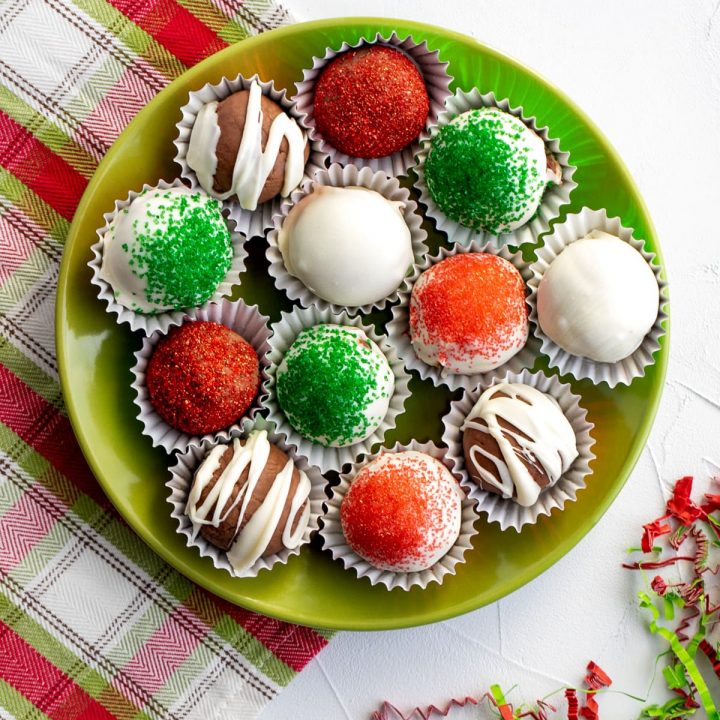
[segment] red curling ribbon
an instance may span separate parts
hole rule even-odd
[[[644,530],[641,542],[642,552],[647,553],[651,552],[654,544],[654,540],[658,537],[667,534],[671,531],[670,525],[668,523],[664,522],[668,516],[665,516],[643,526]]]
[[[571,688],[565,689],[565,695],[568,706],[567,715],[568,720],[579,720],[579,704],[576,690]]]

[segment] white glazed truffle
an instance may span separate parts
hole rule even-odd
[[[539,284],[537,298],[538,319],[542,332],[570,354],[585,357],[598,362],[617,362],[629,356],[638,348],[656,320],[659,303],[659,288],[653,271],[642,255],[629,244],[610,234],[595,229],[585,237],[570,244],[554,259]]]
[[[200,192],[183,187],[171,187],[167,189],[154,188],[142,192],[133,199],[127,208],[116,213],[105,233],[102,266],[98,275],[110,285],[118,303],[136,312],[149,314],[201,305],[213,295],[230,268],[233,256],[232,238],[218,201]]]
[[[317,296],[331,303],[351,307],[375,303],[388,296],[398,288],[413,262],[410,231],[403,217],[403,203],[388,200],[375,191],[361,187],[316,186],[312,193],[304,197],[291,209],[278,234],[278,244],[287,271],[299,279]]]

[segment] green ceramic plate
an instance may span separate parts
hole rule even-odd
[[[124,518],[155,551],[193,581],[237,604],[279,618],[310,625],[349,629],[387,629],[427,623],[464,613],[501,598],[543,572],[570,550],[598,521],[622,487],[643,448],[661,396],[668,355],[667,336],[654,366],[628,389],[595,388],[587,382],[574,383],[595,425],[596,453],[588,488],[565,509],[516,534],[478,520],[479,532],[465,564],[441,585],[403,593],[369,585],[316,548],[308,548],[287,563],[250,580],[233,579],[184,544],[176,531],[165,500],[168,458],[142,435],[132,398],[130,368],[140,340],[106,313],[90,283],[89,249],[106,212],[131,189],[178,175],[173,163],[175,126],[189,91],[225,76],[255,73],[291,90],[314,55],[322,55],[326,47],[393,30],[425,40],[448,61],[455,87],[491,90],[534,115],[570,152],[577,171],[571,211],[586,205],[606,209],[636,231],[658,255],[659,248],[648,212],[629,174],[612,147],[583,112],[554,87],[518,63],[462,35],[419,24],[402,21],[364,18],[315,22],[291,26],[244,41],[198,64],[156,96],[126,129],[100,165],[77,210],[64,255],[57,299],[57,344],[63,388],[73,426],[88,461],[102,487]],[[440,440],[442,416],[452,395],[416,380],[412,384],[414,395],[390,442],[415,438]],[[281,307],[266,272],[262,241],[255,240],[239,293],[277,320]]]

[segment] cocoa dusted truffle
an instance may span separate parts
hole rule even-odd
[[[186,513],[192,522],[195,536],[199,533],[205,540],[227,552],[227,557],[237,575],[241,575],[261,558],[277,554],[284,549],[293,549],[300,544],[310,517],[309,495],[312,485],[305,473],[298,470],[284,452],[269,442],[266,430],[254,430],[243,440],[235,439],[229,445],[218,445],[210,450],[195,473],[186,506]]]
[[[192,435],[200,435],[220,430],[234,423],[244,415],[257,395],[259,384],[259,362],[255,350],[243,337],[221,324],[205,321],[189,321],[178,327],[172,328],[168,334],[158,342],[148,363],[146,381],[151,403],[160,416],[172,427]]]
[[[499,383],[484,391],[466,419],[463,428],[463,446],[466,469],[471,479],[484,490],[501,495],[527,507],[534,505],[543,489],[555,484],[570,467],[578,454],[574,430],[555,399],[531,386],[519,383]]]
[[[350,50],[336,57],[325,67],[316,83],[314,102],[314,118],[317,129],[330,144],[347,155],[362,158],[375,158],[393,154],[413,142],[424,128],[429,110],[429,98],[422,75],[410,58],[400,51],[380,44],[355,50]]]
[[[236,92],[222,100],[208,103],[199,111],[192,130],[186,159],[189,166],[195,173],[202,188],[212,195],[223,200],[236,196],[244,209],[255,210],[258,205],[278,195],[288,196],[301,182],[309,152],[306,136],[297,123],[275,102],[263,94],[259,84],[253,80],[249,89]]]
[[[456,480],[444,465],[429,455],[414,451],[404,451],[397,453],[383,453],[360,470],[351,483],[340,509],[343,532],[348,543],[352,549],[374,567],[395,572],[414,572],[428,569],[440,560],[453,546],[460,534],[462,493]]]

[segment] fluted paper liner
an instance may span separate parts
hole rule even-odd
[[[410,394],[408,386],[409,378],[400,359],[392,346],[370,326],[364,324],[360,318],[350,316],[345,312],[333,313],[329,309],[307,308],[296,308],[289,313],[283,313],[280,321],[272,325],[272,335],[270,339],[268,395],[262,406],[267,410],[267,418],[276,424],[276,432],[284,437],[287,444],[294,446],[300,454],[324,473],[330,470],[341,470],[343,465],[352,463],[362,454],[370,454],[374,446],[381,444],[387,431],[395,427],[397,417],[404,412],[404,405]],[[306,439],[293,428],[278,404],[276,393],[276,372],[285,354],[301,331],[319,324],[336,324],[360,328],[375,342],[386,357],[395,378],[395,388],[385,417],[377,429],[364,440],[345,447],[326,447]]]
[[[429,365],[419,358],[412,346],[409,327],[409,316],[410,292],[400,293],[401,303],[392,308],[392,318],[387,325],[388,340],[393,346],[404,363],[407,370],[415,370],[422,379],[430,379],[436,386],[444,385],[453,390],[460,388],[470,389],[481,383],[488,383],[491,379],[508,371],[518,372],[524,368],[533,368],[539,353],[540,342],[535,339],[530,331],[526,345],[504,364],[488,372],[469,375],[455,374],[442,367]],[[506,247],[498,248],[493,245],[483,245],[474,240],[469,246],[454,245],[452,249],[442,248],[420,268],[421,272],[449,257],[461,253],[489,253],[500,257],[512,263],[520,273],[526,285],[531,277],[530,266],[523,258],[521,253],[513,253]]]
[[[320,135],[315,126],[314,113],[314,96],[317,79],[330,61],[345,52],[365,46],[378,45],[388,46],[401,51],[413,61],[423,76],[430,103],[426,127],[435,121],[451,93],[449,87],[453,78],[447,72],[448,63],[440,60],[438,51],[429,49],[426,41],[416,42],[412,36],[400,37],[394,32],[388,37],[383,37],[380,32],[371,38],[362,38],[352,45],[346,42],[336,49],[328,48],[323,57],[312,57],[312,67],[303,71],[303,78],[296,86],[297,90],[294,99],[306,125],[310,130],[312,138],[317,140],[322,151],[328,153],[331,163],[352,164],[361,167],[368,167],[375,171],[381,171],[390,176],[403,176],[414,163],[414,157],[420,146],[419,138],[404,148],[388,156],[376,158],[360,158],[349,156],[334,147]]]
[[[438,230],[444,232],[450,241],[466,246],[474,241],[485,244],[489,243],[499,247],[506,245],[516,246],[536,242],[541,234],[548,231],[552,220],[558,217],[563,206],[569,203],[571,193],[577,185],[572,179],[576,168],[569,164],[570,154],[560,150],[560,140],[550,137],[549,127],[538,127],[535,116],[526,116],[522,106],[512,107],[508,99],[497,99],[493,92],[482,94],[475,87],[472,91],[457,90],[455,94],[447,99],[445,111],[440,114],[436,123],[421,137],[421,146],[416,158],[415,172],[418,176],[414,186],[420,191],[420,201],[426,208],[426,214],[435,220]],[[546,189],[541,203],[535,216],[527,223],[514,231],[496,236],[483,231],[476,231],[449,218],[437,205],[430,194],[425,181],[424,167],[432,142],[440,127],[446,125],[455,117],[469,110],[484,107],[495,107],[515,116],[542,138],[546,147],[560,164],[562,181],[560,185],[550,184]]]
[[[561,375],[569,374],[578,379],[588,379],[595,384],[606,383],[612,388],[620,384],[628,385],[636,378],[643,376],[646,368],[654,363],[654,355],[660,348],[659,338],[666,333],[663,324],[667,320],[668,286],[662,267],[657,263],[655,254],[646,250],[644,241],[633,237],[633,229],[624,227],[618,217],[608,218],[606,210],[592,210],[586,207],[578,213],[568,215],[564,222],[555,226],[552,234],[544,237],[544,246],[536,250],[537,259],[530,267],[532,274],[529,284],[531,292],[528,298],[532,331],[541,344],[540,352],[549,358],[549,366],[558,368]],[[537,292],[540,282],[553,260],[571,243],[586,236],[591,230],[600,230],[618,237],[629,244],[642,255],[655,275],[658,285],[659,299],[658,316],[639,347],[628,357],[614,363],[604,363],[571,354],[559,346],[542,332],[538,321],[537,306]]]
[[[557,377],[524,370],[518,373],[510,372],[470,391],[465,391],[460,399],[451,403],[449,412],[444,416],[442,441],[448,448],[448,459],[454,463],[455,471],[462,477],[461,484],[467,489],[469,497],[476,501],[476,510],[487,515],[488,522],[497,522],[503,530],[511,528],[519,532],[524,525],[536,523],[539,517],[563,509],[566,503],[575,501],[578,492],[586,487],[586,478],[590,472],[589,464],[595,457],[592,448],[595,442],[591,434],[594,425],[587,420],[587,412],[580,404],[581,397],[573,393],[569,384],[561,382]],[[462,441],[462,427],[468,415],[484,390],[501,382],[523,383],[555,398],[575,432],[578,455],[571,466],[554,485],[543,490],[534,506],[524,507],[511,500],[483,490],[469,478],[465,465]]]
[[[422,219],[418,212],[416,203],[410,199],[410,191],[401,187],[397,178],[390,178],[382,172],[373,172],[369,167],[359,168],[353,165],[343,166],[334,163],[329,169],[318,173],[313,180],[307,179],[299,190],[294,191],[289,200],[284,201],[280,213],[274,217],[274,227],[268,235],[268,247],[266,253],[269,264],[269,273],[275,280],[276,287],[285,291],[291,300],[296,300],[304,307],[316,306],[321,309],[329,309],[335,313],[345,310],[349,314],[368,313],[375,309],[381,309],[397,299],[402,291],[408,291],[417,278],[428,251],[426,243],[427,234],[422,227]],[[390,201],[398,201],[404,204],[403,217],[410,231],[413,260],[412,266],[396,290],[385,297],[361,306],[343,306],[331,303],[317,296],[299,279],[287,271],[278,243],[279,230],[293,207],[304,197],[312,193],[317,185],[340,187],[358,186],[374,190]]]
[[[254,430],[267,430],[269,441],[287,454],[298,470],[305,472],[311,483],[309,523],[298,546],[292,549],[285,548],[278,553],[260,558],[242,574],[238,575],[228,560],[226,551],[211,544],[199,534],[193,539],[193,525],[185,511],[188,496],[195,472],[208,452],[222,442],[206,439],[198,446],[189,447],[186,451],[177,455],[175,464],[170,468],[171,478],[165,485],[171,491],[167,501],[172,507],[171,517],[178,522],[177,532],[186,538],[186,546],[197,549],[201,557],[210,557],[215,568],[226,571],[234,577],[256,577],[261,570],[268,570],[278,563],[286,564],[291,556],[299,554],[304,546],[309,543],[313,533],[317,530],[325,496],[324,489],[326,481],[318,469],[310,465],[304,458],[297,456],[293,448],[286,445],[281,437],[274,434],[274,425],[260,416],[253,420],[245,420],[242,424],[241,435],[245,437]]]
[[[407,572],[394,572],[377,568],[355,553],[347,543],[343,533],[340,518],[340,506],[354,478],[360,469],[377,457],[378,453],[353,464],[350,471],[340,476],[340,485],[331,488],[331,498],[326,502],[327,512],[322,516],[320,534],[323,539],[323,548],[330,551],[334,559],[341,561],[346,569],[354,570],[359,578],[367,577],[372,585],[383,584],[389,591],[398,588],[406,591],[417,586],[424,588],[429,584],[436,582],[441,584],[447,576],[457,574],[457,565],[464,562],[465,552],[471,548],[471,538],[477,532],[474,526],[477,516],[474,507],[475,502],[468,497],[463,498],[461,506],[461,524],[459,536],[447,554],[431,567],[423,571]],[[453,475],[454,479],[459,480],[459,473],[455,470],[454,463],[446,457],[446,451],[433,443],[421,443],[412,440],[408,445],[397,444],[389,449],[383,448],[382,453],[395,453],[409,450],[427,454],[440,461]]]
[[[286,90],[276,90],[273,81],[264,81],[256,74],[249,78],[238,75],[233,79],[224,78],[215,84],[208,83],[198,90],[189,93],[188,101],[181,109],[181,120],[177,124],[178,134],[174,142],[177,151],[174,159],[181,169],[181,177],[189,181],[193,188],[201,188],[198,179],[194,171],[188,166],[186,158],[193,126],[200,109],[205,105],[214,101],[221,101],[235,92],[249,89],[253,81],[257,81],[264,95],[282,107],[287,114],[296,120],[308,138],[310,153],[305,166],[304,177],[311,177],[325,165],[327,155],[320,150],[318,143],[312,140],[309,129],[297,109],[295,103],[287,98]],[[273,225],[272,219],[280,210],[283,198],[279,195],[261,204],[253,211],[243,209],[236,197],[232,196],[223,202],[228,209],[230,216],[236,223],[239,231],[245,234],[248,238],[260,236]]]
[[[175,187],[187,189],[185,184],[177,179],[172,182],[161,180],[155,185],[144,184],[141,191],[130,191],[125,200],[116,200],[114,211],[104,214],[105,225],[97,231],[99,240],[90,247],[94,257],[88,264],[92,272],[91,283],[97,287],[99,299],[106,303],[108,312],[116,315],[118,323],[127,323],[133,331],[139,330],[148,336],[157,331],[166,332],[173,325],[179,324],[186,315],[188,308],[154,314],[139,313],[126,308],[117,301],[111,285],[99,276],[102,265],[106,235],[114,218],[132,203],[142,192],[154,189],[164,190]],[[225,278],[218,286],[215,292],[202,307],[207,308],[210,303],[219,301],[225,296],[230,295],[233,286],[238,285],[240,281],[239,276],[244,271],[247,254],[244,246],[246,238],[244,234],[238,231],[234,221],[226,219],[231,236],[233,249],[233,257],[230,268]],[[202,189],[198,187],[194,190],[206,196]]]
[[[135,353],[135,363],[132,369],[134,380],[131,386],[135,391],[134,403],[139,409],[138,418],[143,425],[143,434],[151,438],[153,446],[161,446],[169,453],[176,451],[184,452],[190,447],[198,447],[204,442],[226,442],[240,433],[242,418],[225,429],[203,435],[190,435],[170,426],[157,412],[150,401],[146,381],[146,372],[148,363],[157,343],[167,334],[168,329],[163,331],[159,330],[144,339],[141,349]],[[219,323],[238,333],[255,349],[260,365],[260,382],[257,395],[245,417],[254,418],[260,409],[268,387],[268,358],[270,330],[268,326],[268,317],[261,314],[256,305],[249,306],[239,300],[234,302],[225,301],[192,311],[181,317],[171,325],[182,325],[184,321],[203,320]]]

